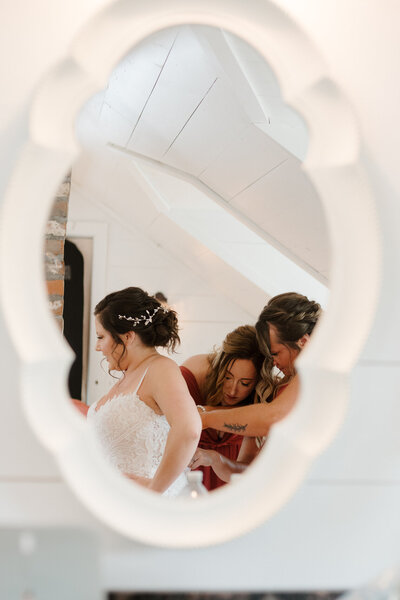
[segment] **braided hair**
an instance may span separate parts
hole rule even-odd
[[[260,348],[265,357],[261,372],[261,378],[257,388],[257,394],[260,401],[272,401],[278,389],[292,378],[294,374],[278,380],[272,373],[273,359],[271,352],[270,330],[268,326],[274,326],[279,342],[292,349],[299,350],[297,343],[300,338],[307,334],[311,334],[322,312],[321,306],[317,302],[310,300],[305,296],[294,292],[279,294],[272,298],[264,308],[261,313],[256,324],[257,337]]]

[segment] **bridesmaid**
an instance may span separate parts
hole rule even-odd
[[[295,366],[296,358],[308,342],[322,311],[319,304],[298,293],[290,292],[273,297],[263,309],[256,324],[257,335],[260,348],[265,358],[261,372],[261,377],[256,389],[260,403],[254,405],[223,411],[221,410],[201,413],[203,428],[212,428],[224,432],[234,432],[243,436],[266,436],[271,426],[288,414],[296,402],[299,391],[299,381]],[[281,372],[281,376],[274,375],[272,371],[273,365]]]
[[[235,406],[244,406],[255,402],[255,388],[259,380],[259,376],[263,358],[258,346],[255,327],[244,325],[227,334],[220,350],[207,354],[193,356],[183,363],[181,370],[193,398],[200,410],[204,412],[214,408],[227,408]],[[203,478],[204,484],[209,491],[225,484],[224,473],[215,468],[215,464],[227,460],[227,462],[238,461],[246,466],[252,459],[255,452],[248,453],[249,440],[241,450],[243,436],[230,432],[221,433],[212,429],[207,429],[202,432],[199,445],[191,464],[192,468],[200,467],[203,472]]]

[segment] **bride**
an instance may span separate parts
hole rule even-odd
[[[106,395],[92,405],[88,412],[88,421],[94,429],[101,444],[105,457],[124,474],[150,489],[168,495],[177,495],[185,484],[184,470],[189,463],[196,449],[201,431],[201,423],[197,410],[178,367],[174,361],[158,353],[155,347],[166,347],[173,350],[179,341],[177,317],[174,311],[163,307],[156,299],[137,287],[131,287],[109,294],[95,307],[95,316],[97,339],[96,350],[102,352],[108,363],[110,371],[120,371],[122,376]]]

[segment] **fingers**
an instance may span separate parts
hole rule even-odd
[[[201,466],[207,467],[212,465],[213,451],[198,448],[195,453],[191,461],[188,466],[193,470]]]
[[[198,468],[198,467],[203,465],[203,463],[205,452],[203,449],[197,448],[188,466],[191,470]]]

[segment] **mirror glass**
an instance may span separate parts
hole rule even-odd
[[[78,356],[69,380],[71,396],[89,406],[110,392],[115,380],[97,351],[93,312],[95,305],[108,293],[135,285],[153,295],[161,291],[168,307],[176,311],[179,321],[181,343],[172,357],[180,366],[198,354],[208,355],[219,350],[227,334],[244,325],[253,326],[269,299],[285,292],[297,292],[327,306],[330,256],[327,228],[319,197],[301,166],[308,148],[308,129],[302,118],[283,101],[276,75],[255,50],[236,36],[217,28],[189,25],[165,29],[149,37],[125,56],[112,72],[106,88],[90,99],[79,113],[75,130],[83,151],[61,187],[66,196],[64,333]],[[243,392],[225,392],[223,404],[254,401],[254,393],[245,393],[248,380],[259,379],[259,364],[256,374],[235,370],[239,366],[250,367],[237,361],[229,364],[224,380],[238,380]],[[216,444],[238,435],[213,431]],[[198,381],[201,404],[208,405],[203,381]],[[263,446],[268,451],[263,436],[257,436],[256,455]]]

